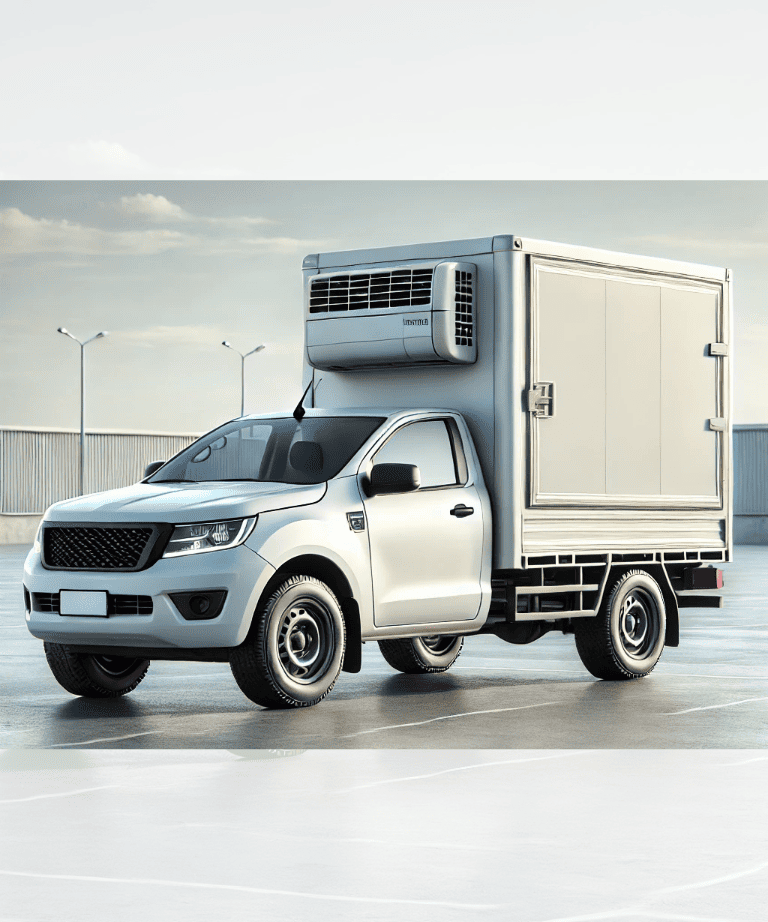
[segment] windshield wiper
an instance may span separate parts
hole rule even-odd
[[[150,481],[151,484],[162,483],[198,483],[198,481],[179,479],[165,479],[159,480]]]

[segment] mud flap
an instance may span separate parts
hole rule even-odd
[[[362,647],[360,619],[358,605],[354,599],[348,597],[340,600],[345,623],[346,641],[345,653],[342,666],[342,671],[353,673],[360,673],[362,665]]]
[[[665,566],[660,564],[643,566],[644,569],[654,577],[660,586],[666,607],[666,625],[665,646],[674,647],[679,647],[679,608],[677,598],[672,588]]]

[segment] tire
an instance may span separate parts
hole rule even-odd
[[[651,672],[660,658],[665,643],[666,615],[662,592],[657,582],[646,571],[632,570],[622,575],[613,586],[595,618],[574,619],[574,629],[577,651],[584,665],[594,677],[609,680],[620,680],[642,678]]]
[[[339,675],[344,657],[346,638],[344,620],[338,600],[330,588],[315,577],[297,575],[289,578],[273,593],[261,611],[257,612],[249,638],[230,655],[230,667],[238,686],[251,701],[268,708],[297,708],[315,705],[330,693]]]
[[[378,642],[383,657],[394,669],[407,674],[417,674],[440,673],[447,671],[459,656],[463,646],[464,637],[452,635],[432,635],[421,637],[391,640],[382,640]]]
[[[150,663],[148,659],[90,654],[74,652],[65,644],[45,642],[44,647],[47,661],[53,675],[63,688],[74,695],[90,698],[115,698],[127,694],[136,688],[147,673]]]

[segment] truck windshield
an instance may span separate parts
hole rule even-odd
[[[238,481],[279,482],[294,484],[311,484],[323,482],[335,476],[383,422],[385,418],[351,417],[306,418],[298,423],[293,417],[283,418],[233,421],[205,435],[180,453],[148,479],[148,483],[181,482]]]

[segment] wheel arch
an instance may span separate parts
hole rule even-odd
[[[362,648],[360,611],[349,578],[338,564],[328,558],[318,554],[302,554],[288,560],[281,564],[265,585],[257,603],[256,609],[260,609],[279,586],[288,578],[295,575],[311,576],[325,583],[333,592],[340,604],[345,623],[346,637],[346,647],[342,670],[348,672],[359,672],[361,668]],[[255,621],[252,612],[249,638],[254,629]]]
[[[623,562],[610,565],[607,578],[603,581],[597,603],[597,610],[612,587],[624,574],[632,570],[643,570],[656,580],[662,593],[665,606],[666,621],[665,638],[665,646],[675,647],[679,646],[679,606],[665,567],[663,563],[648,563],[644,562],[632,563]]]

